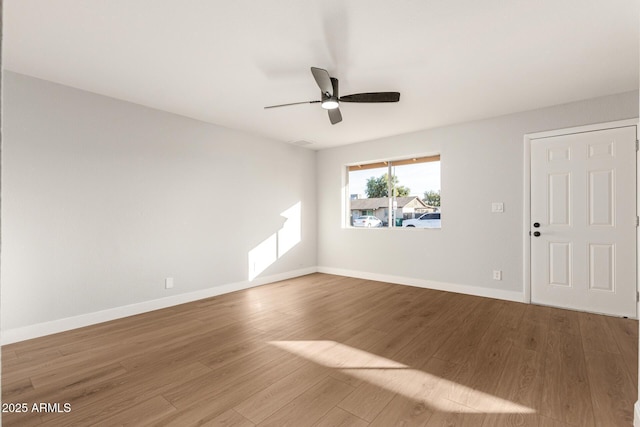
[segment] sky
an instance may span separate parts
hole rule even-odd
[[[398,184],[402,186],[408,187],[410,191],[409,195],[423,197],[425,191],[431,190],[436,191],[440,191],[440,162],[436,161],[411,165],[395,166],[395,173],[398,178]],[[349,173],[349,194],[358,194],[366,197],[366,180],[372,177],[376,178],[388,172],[386,167],[384,168],[370,169],[359,171],[353,171]]]

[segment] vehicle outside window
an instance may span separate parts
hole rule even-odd
[[[365,227],[369,228],[374,227],[381,227],[382,225],[382,221],[376,217],[374,216],[362,216],[354,219],[353,224],[354,227]]]
[[[429,228],[441,228],[441,212],[436,212],[434,213],[426,213],[417,218],[404,220],[401,227]]]

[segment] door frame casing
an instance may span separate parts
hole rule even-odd
[[[531,240],[529,236],[531,219],[531,144],[533,140],[552,137],[618,128],[636,126],[636,140],[638,140],[638,131],[639,119],[637,118],[595,124],[524,134],[524,185],[523,192],[524,196],[523,217],[523,231],[524,235],[523,244],[523,266],[524,302],[530,304],[531,302]],[[638,184],[636,181],[636,191],[634,195],[636,198],[636,207],[640,202],[638,195]],[[636,291],[638,291],[638,263],[636,263]],[[636,177],[638,177],[638,153],[636,153]],[[636,247],[638,243],[638,233],[636,233]],[[638,215],[638,207],[636,213]]]

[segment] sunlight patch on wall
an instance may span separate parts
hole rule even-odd
[[[277,254],[278,258],[282,257],[285,254],[301,241],[301,202],[298,202],[290,208],[281,213],[280,215],[286,218],[285,222],[280,230],[277,231]]]
[[[450,412],[454,405],[457,412],[517,414],[532,414],[537,411],[529,407],[500,398],[495,396],[408,366],[392,360],[333,341],[320,340],[318,341],[269,341],[270,344],[323,366],[335,369],[343,373],[404,396],[411,399],[422,400],[433,409],[443,412]],[[440,392],[443,390],[449,390],[464,398],[466,404],[472,404],[472,406],[455,405]]]
[[[277,260],[277,234],[273,234],[266,239],[249,252],[249,280],[253,280],[258,275],[271,265]]]
[[[301,241],[301,202],[298,202],[280,214],[285,220],[283,226],[248,252],[248,280],[252,281],[265,270],[293,248]]]

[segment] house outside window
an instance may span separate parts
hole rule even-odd
[[[349,199],[347,205],[347,215],[349,219],[349,224],[353,225],[353,219],[366,216],[374,216],[382,221],[382,225],[389,228],[402,227],[404,220],[412,220],[420,218],[424,213],[440,212],[440,155],[427,156],[353,165],[347,166],[347,178]],[[417,228],[421,228],[418,221],[412,221]],[[441,228],[437,226],[428,228]]]

